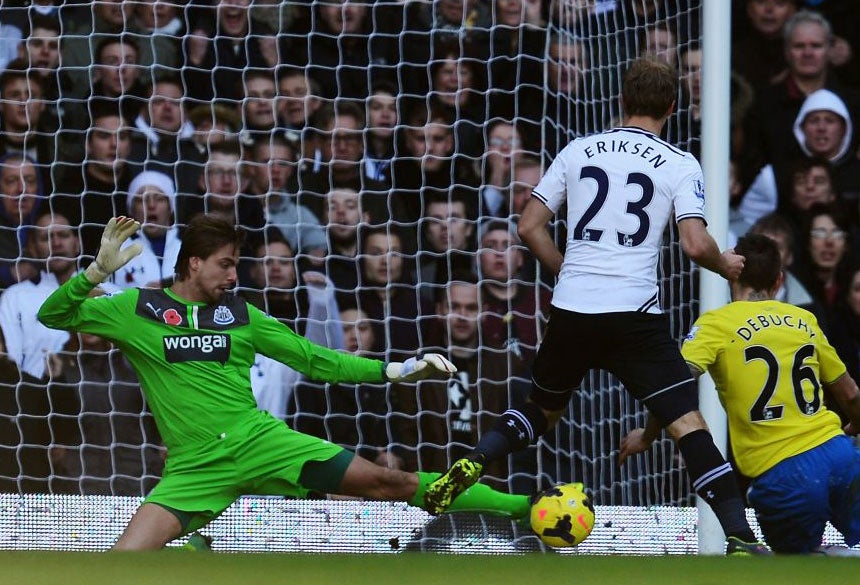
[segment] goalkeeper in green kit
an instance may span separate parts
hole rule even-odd
[[[411,473],[378,466],[326,441],[291,430],[285,423],[258,409],[250,385],[250,368],[257,352],[280,361],[312,379],[334,383],[413,382],[432,375],[451,375],[457,368],[438,353],[387,364],[317,346],[229,292],[235,285],[242,234],[224,220],[200,215],[188,223],[176,265],[177,281],[168,289],[128,289],[115,294],[90,298],[89,292],[140,252],[140,244],[122,246],[140,227],[136,221],[123,217],[111,219],[104,231],[97,259],[84,272],[68,281],[44,302],[37,317],[47,327],[93,334],[109,339],[122,351],[136,371],[169,455],[162,479],[142,503],[113,548],[123,550],[161,549],[168,542],[198,529],[217,517],[242,494],[305,496],[311,491],[362,497],[378,500],[398,500],[422,507],[425,487],[441,475],[437,473]],[[525,517],[529,509],[528,497],[500,493],[478,483],[456,500],[449,511],[475,511],[513,518]]]

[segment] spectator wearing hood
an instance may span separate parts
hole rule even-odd
[[[850,149],[854,130],[851,116],[845,102],[835,93],[826,89],[820,89],[810,94],[804,101],[794,123],[793,131],[798,153],[794,159],[786,158],[778,159],[763,167],[743,198],[739,210],[744,219],[751,224],[764,215],[778,209],[783,210],[787,208],[792,194],[793,169],[798,159],[821,159],[830,162],[836,194],[843,200],[856,200],[860,191],[860,163]]]
[[[122,288],[133,287],[160,287],[162,282],[172,278],[181,243],[175,223],[176,192],[172,178],[158,171],[143,171],[132,180],[128,190],[127,207],[132,217],[141,223],[141,229],[126,242],[124,248],[137,242],[142,245],[143,251],[115,273],[113,278],[114,284]]]
[[[0,287],[5,288],[15,283],[37,275],[38,271],[33,265],[21,261],[27,256],[25,252],[28,232],[34,223],[43,199],[43,189],[41,175],[37,172],[35,162],[27,156],[20,153],[13,153],[0,157],[0,197],[2,201],[0,208]]]
[[[747,114],[744,124],[743,156],[739,158],[740,166],[740,178],[745,188],[749,187],[761,168],[780,159],[790,158],[797,147],[792,139],[792,126],[806,98],[819,89],[827,89],[837,94],[847,105],[852,117],[856,117],[860,100],[856,92],[840,85],[832,76],[829,64],[828,51],[834,40],[831,24],[819,13],[807,10],[801,10],[793,15],[784,25],[785,52],[787,71],[782,81],[757,91],[754,103]]]

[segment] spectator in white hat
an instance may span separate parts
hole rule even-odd
[[[143,171],[132,180],[128,190],[127,207],[131,216],[141,223],[142,228],[126,242],[126,246],[138,242],[143,245],[143,252],[117,271],[113,277],[114,283],[121,287],[161,287],[164,281],[170,281],[174,274],[174,268],[181,243],[177,228],[174,223],[176,199],[176,190],[172,179],[160,171]]]

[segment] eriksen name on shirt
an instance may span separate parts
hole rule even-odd
[[[589,160],[598,154],[611,152],[614,153],[625,153],[645,159],[656,169],[663,165],[667,160],[651,146],[646,146],[640,142],[633,142],[626,140],[616,140],[596,141],[591,145],[584,148],[583,151]]]

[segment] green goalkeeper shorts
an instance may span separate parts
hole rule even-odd
[[[340,484],[354,455],[332,443],[294,431],[283,422],[264,412],[259,412],[252,419],[208,441],[170,449],[162,479],[143,502],[158,504],[176,514],[186,532],[197,530],[218,516],[242,494],[305,497],[309,491],[334,492]],[[304,469],[307,462],[316,463]]]

